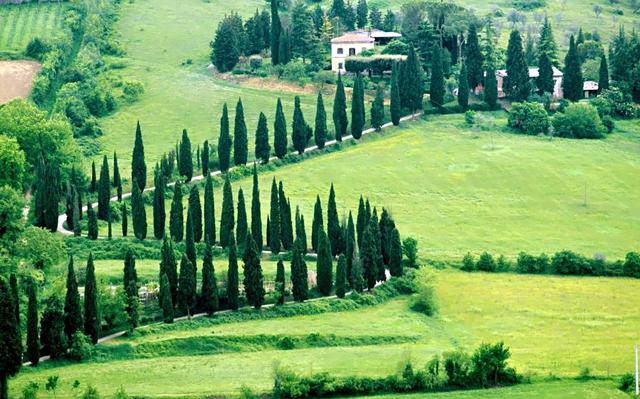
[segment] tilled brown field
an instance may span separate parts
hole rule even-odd
[[[40,64],[34,61],[0,61],[0,104],[5,103],[15,98],[24,97],[28,96],[32,88],[33,80],[40,68]]]

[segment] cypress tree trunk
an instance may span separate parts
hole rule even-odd
[[[138,188],[138,185],[134,182],[133,186],[132,197],[132,218],[133,224],[134,234],[138,239],[143,240],[146,238],[147,232],[147,223],[145,206],[143,201],[141,192]]]
[[[340,298],[344,298],[346,290],[346,259],[344,255],[340,255],[338,259],[337,267],[336,272],[336,295]]]
[[[98,298],[98,289],[96,280],[94,263],[92,254],[90,253],[87,263],[86,270],[86,278],[84,298],[84,334],[91,338],[92,344],[97,344],[100,332],[100,324]]]
[[[261,252],[263,247],[262,222],[261,221],[261,206],[259,192],[259,185],[258,181],[257,168],[254,163],[253,176],[252,201],[251,216],[251,232],[259,252]]]

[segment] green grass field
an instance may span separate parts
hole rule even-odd
[[[24,51],[30,40],[36,37],[44,39],[50,39],[61,26],[64,10],[66,6],[62,3],[50,2],[52,3],[34,4],[8,5],[0,5],[0,52],[19,53]]]
[[[59,375],[62,383],[56,397],[63,398],[72,397],[71,383],[77,379],[83,384],[94,384],[102,394],[109,394],[123,384],[129,394],[153,397],[201,397],[206,395],[235,394],[243,384],[259,392],[272,389],[272,371],[275,364],[287,365],[302,373],[326,371],[341,375],[384,375],[395,372],[408,358],[419,368],[435,354],[456,349],[473,350],[479,343],[503,340],[512,350],[511,364],[521,372],[534,377],[535,384],[507,389],[518,397],[552,397],[563,394],[572,395],[566,397],[618,397],[612,382],[592,382],[585,384],[569,381],[536,384],[548,376],[574,377],[586,366],[597,376],[619,375],[631,369],[633,364],[633,343],[637,341],[640,321],[634,310],[639,304],[634,294],[640,287],[640,281],[627,279],[536,276],[519,276],[507,274],[471,274],[449,270],[436,272],[436,289],[440,310],[438,316],[432,318],[410,311],[408,299],[400,298],[381,305],[356,311],[212,325],[206,318],[168,328],[155,327],[145,334],[122,338],[100,345],[101,350],[114,356],[101,361],[84,364],[66,364],[44,363],[36,369],[24,369],[11,385],[15,392],[28,381],[42,382],[48,375]],[[248,344],[269,336],[303,337],[313,334],[336,334],[334,340],[345,343],[335,347],[304,347],[292,350],[262,349]],[[238,344],[239,348],[189,355],[176,349],[185,347],[197,352],[199,344],[214,338]],[[493,398],[499,391],[477,392],[480,397]],[[449,393],[441,397],[470,397],[471,393]],[[127,347],[140,352],[139,357],[128,355]],[[378,343],[374,345],[357,344],[375,339]],[[594,392],[593,396],[580,396],[585,392]]]

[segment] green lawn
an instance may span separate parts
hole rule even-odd
[[[64,3],[50,2],[52,3],[35,4],[31,3],[16,5],[5,4],[0,6],[0,52],[20,53],[25,50],[26,46],[31,39],[38,37],[44,39],[48,39],[55,35],[56,31],[60,28],[65,7]]]

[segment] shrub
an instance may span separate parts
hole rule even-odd
[[[522,251],[518,256],[516,269],[518,273],[534,274],[545,273],[548,269],[549,264],[549,260],[548,256],[544,253],[537,257],[533,255],[528,254]]]
[[[640,278],[640,254],[636,252],[630,252],[626,254],[625,261],[623,265],[623,271],[624,275],[629,277]]]
[[[548,1],[544,0],[513,0],[513,7],[519,10],[528,11],[533,10],[538,8],[542,8],[546,7]]]
[[[409,45],[403,41],[398,39],[394,39],[386,45],[382,51],[382,54],[408,55],[409,49]]]
[[[71,345],[70,346],[67,355],[70,359],[77,361],[81,361],[89,359],[92,356],[93,348],[91,344],[91,340],[85,335],[79,331],[76,331],[72,337]]]
[[[417,240],[411,237],[406,237],[402,242],[402,252],[405,258],[406,258],[406,262],[405,266],[413,268],[418,268],[417,257],[418,245]]]
[[[462,263],[461,270],[468,271],[474,271],[475,269],[475,262],[473,256],[468,252],[463,258]]]
[[[550,124],[549,116],[548,115],[542,104],[533,102],[524,102],[522,103],[513,103],[508,119],[508,126],[524,133],[533,135],[538,134],[547,134]]]
[[[27,384],[26,384],[22,390],[22,399],[37,399],[37,393],[39,389],[39,385],[37,382],[31,381]]]
[[[496,269],[496,265],[492,255],[491,255],[485,251],[480,256],[476,264],[476,266],[477,270],[489,272],[494,272]]]
[[[256,70],[262,67],[263,61],[261,56],[257,55],[253,55],[249,57],[249,65],[251,69],[255,71]]]
[[[82,399],[100,399],[100,396],[96,388],[91,385],[89,385],[85,390],[80,397]]]
[[[432,317],[437,311],[437,304],[435,294],[435,274],[431,271],[427,269],[423,269],[418,273],[417,282],[417,292],[412,299],[411,306],[412,310]]]
[[[284,336],[279,340],[278,345],[279,348],[285,350],[290,350],[295,348],[295,344],[293,340],[288,336]]]
[[[465,112],[465,122],[469,125],[474,125],[476,120],[476,112],[472,110],[469,110]]]
[[[625,392],[630,392],[631,390],[635,385],[635,379],[633,374],[631,373],[626,373],[621,376],[618,387],[618,389]]]
[[[518,383],[518,377],[514,369],[507,367],[507,361],[510,357],[510,351],[502,341],[493,345],[489,344],[481,344],[471,357],[472,369],[471,376],[472,384],[484,388]]]
[[[37,59],[41,61],[45,54],[51,50],[51,45],[45,41],[37,37],[31,40],[28,44],[26,48],[25,55],[28,57]]]
[[[561,137],[582,139],[591,138],[602,138],[605,134],[606,130],[595,107],[589,104],[583,103],[573,103],[568,106],[564,113],[559,113],[554,117],[553,124],[556,134]]]
[[[295,59],[286,64],[282,66],[278,66],[279,70],[279,77],[283,79],[303,84],[306,78],[306,70],[305,65],[301,59]]]
[[[569,275],[592,274],[588,273],[590,269],[589,262],[583,257],[571,251],[565,251],[557,252],[553,257],[551,263],[551,268],[553,272],[557,274]]]
[[[125,100],[129,102],[133,102],[137,101],[144,92],[144,84],[136,80],[128,80],[123,82],[122,89]]]
[[[502,255],[500,255],[496,263],[496,271],[503,272],[507,272],[511,270],[511,262],[510,262]]]
[[[443,365],[448,378],[448,384],[455,388],[464,388],[468,386],[471,363],[469,357],[465,352],[459,351],[456,351],[443,354]]]
[[[595,98],[590,101],[591,104],[596,107],[601,118],[607,115],[612,116],[626,118],[633,118],[639,115],[640,113],[633,103],[630,95],[615,87],[613,87],[607,90],[604,90]]]

